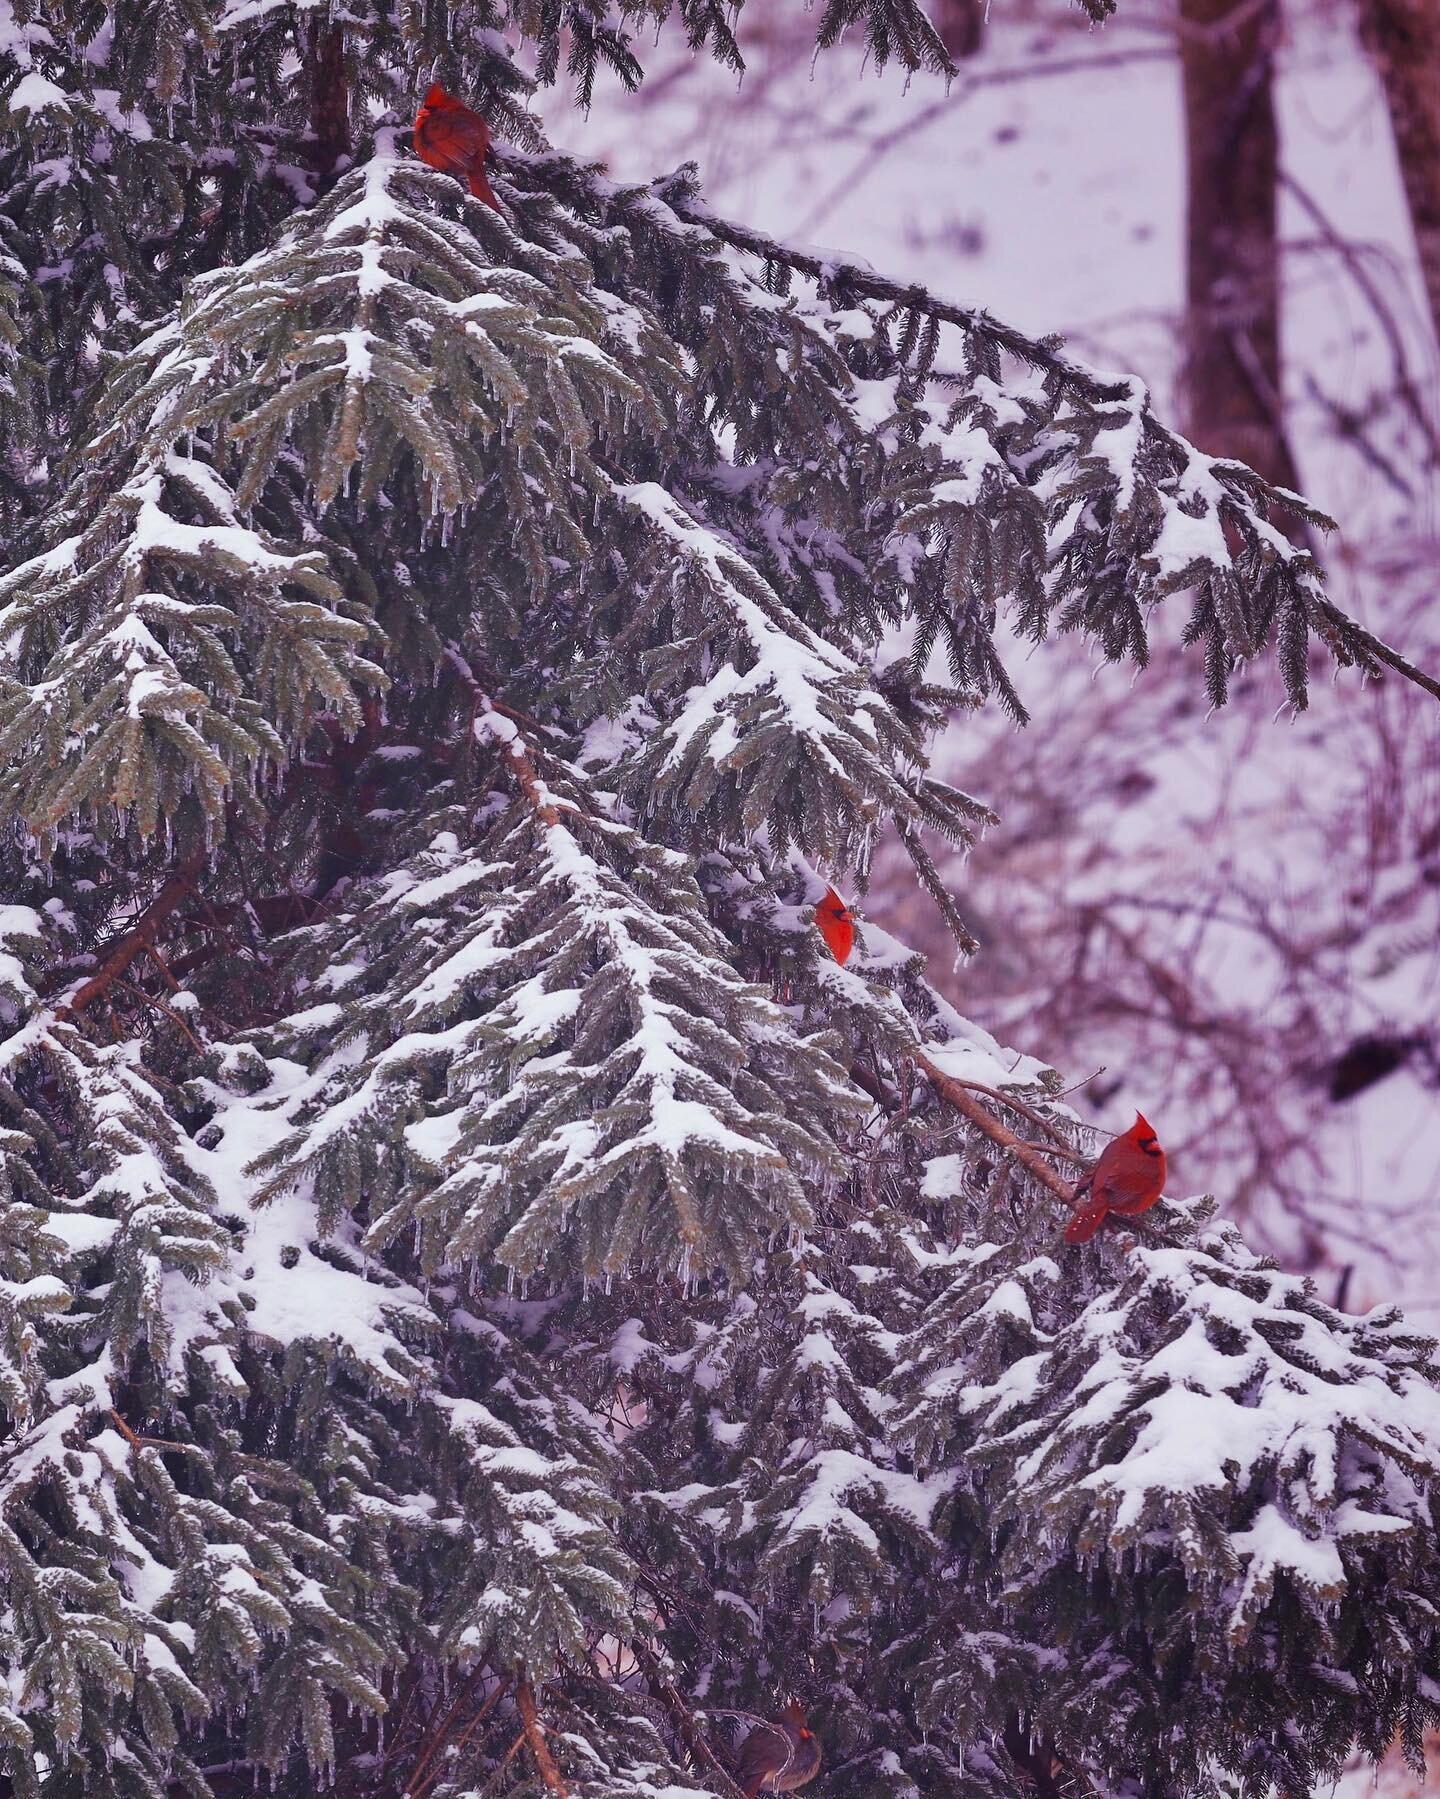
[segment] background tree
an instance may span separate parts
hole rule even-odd
[[[1372,4],[1362,11],[1362,26],[1383,84],[1435,337],[1440,341],[1440,98],[1440,32],[1434,4],[1420,0],[1413,4]]]
[[[1186,350],[1183,379],[1187,428],[1197,443],[1248,462],[1281,486],[1295,488],[1300,483],[1284,426],[1280,305],[1279,152],[1274,93],[1274,60],[1282,24],[1280,6],[1185,0],[1179,15],[1186,135]]]

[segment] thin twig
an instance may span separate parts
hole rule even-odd
[[[1344,237],[1311,193],[1288,170],[1280,170],[1279,185],[1287,189],[1349,273],[1379,325],[1389,351],[1395,386],[1426,442],[1433,459],[1440,460],[1440,434],[1431,420],[1410,373],[1409,361],[1400,329],[1384,296],[1363,263],[1359,247]]]
[[[462,1684],[438,1725],[429,1726],[422,1737],[417,1751],[418,1759],[405,1787],[403,1799],[422,1799],[439,1777],[440,1769],[429,1773],[430,1766],[444,1746],[447,1733],[458,1711],[478,1680],[483,1678],[486,1670],[482,1662]],[[506,1673],[485,1698],[475,1714],[467,1720],[457,1747],[461,1747],[509,1688],[510,1676]]]
[[[203,1055],[205,1047],[171,1006],[127,979],[117,977],[114,984],[145,1004],[155,1009],[176,1026],[197,1053]]]
[[[1042,1153],[1052,1153],[1081,1167],[1089,1168],[1092,1159],[1080,1153],[1063,1135],[1054,1124],[1022,1102],[1009,1094],[977,1082],[950,1077],[957,1085],[990,1098],[1018,1112],[1054,1139],[1056,1147],[1047,1150],[1034,1145]]]
[[[189,1453],[189,1446],[138,1434],[133,1429],[118,1411],[112,1407],[108,1414],[133,1450],[149,1448],[179,1453]]]
[[[901,142],[923,131],[938,118],[952,112],[982,88],[1013,85],[1036,78],[1085,73],[1137,63],[1173,60],[1174,51],[1168,47],[1145,47],[997,68],[968,75],[958,86],[948,89],[943,98],[911,113],[898,126],[871,141],[841,179],[816,202],[797,229],[806,234],[822,222],[839,200],[847,200]]]

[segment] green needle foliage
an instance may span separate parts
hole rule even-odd
[[[931,832],[965,845],[995,814],[931,774],[929,744],[953,716],[993,700],[1022,720],[1005,646],[1060,631],[1143,667],[1152,628],[1186,638],[1216,704],[1238,665],[1272,652],[1299,707],[1315,638],[1344,666],[1422,676],[1337,609],[1281,518],[1319,515],[1170,432],[1141,390],[939,297],[711,216],[693,169],[628,187],[551,150],[527,101],[559,71],[641,78],[633,43],[670,5],[290,7],[259,0],[135,0],[102,13],[38,4],[4,15],[0,85],[0,801],[0,1769],[24,1799],[242,1793],[651,1799],[728,1794],[738,1739],[792,1693],[808,1704],[836,1799],[1307,1791],[1350,1751],[1419,1738],[1440,1713],[1440,1407],[1432,1349],[1390,1312],[1350,1319],[1250,1253],[1202,1202],[1167,1202],[1121,1240],[1060,1248],[1067,1183],[1094,1147],[1043,1063],[1003,1050],[928,988],[920,960],[866,920],[843,968],[812,924],[827,881],[853,895],[891,827],[966,951],[975,945],[925,846]],[[412,155],[404,124],[436,72],[490,116],[495,209]],[[917,0],[836,0],[817,27],[917,70],[945,61]],[[736,65],[733,12],[681,0],[688,41]]]

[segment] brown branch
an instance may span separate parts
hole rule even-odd
[[[491,733],[492,739],[510,762],[518,783],[542,823],[550,826],[559,825],[562,810],[574,814],[578,810],[571,805],[559,806],[547,796],[530,750],[519,733],[521,727],[534,731],[544,729],[537,721],[493,699],[475,674],[463,652],[452,643],[446,648],[444,663],[462,682],[472,698],[472,736],[481,716],[488,713],[503,718],[516,727],[516,734],[506,737],[499,733]]]
[[[524,1729],[523,1733],[545,1784],[558,1799],[569,1799],[568,1789],[546,1741],[545,1728],[538,1715],[533,1692],[527,1675],[522,1669],[516,1675],[515,1694]]]
[[[507,739],[496,739],[512,766],[517,782],[542,823],[554,827],[560,823],[560,810],[553,801],[547,798],[534,762],[519,734]],[[493,711],[493,707],[487,702],[486,709]]]
[[[1002,1733],[1002,1742],[1011,1759],[1033,1785],[1039,1799],[1064,1799],[1064,1792],[1058,1778],[1066,1766],[1050,1744],[1032,1739],[1016,1714],[1011,1714]]]
[[[719,1782],[723,1792],[735,1799],[743,1799],[742,1791],[711,1748],[688,1706],[673,1685],[664,1678],[657,1657],[643,1644],[635,1640],[630,1647],[651,1686],[675,1717],[677,1727],[691,1753],[706,1765]]]
[[[463,684],[477,703],[482,702],[491,710],[534,733],[543,733],[550,729],[530,714],[523,712],[492,696],[475,673],[465,653],[454,643],[448,643],[443,660],[445,665]]]
[[[158,894],[142,912],[131,927],[109,947],[99,968],[57,1012],[57,1018],[73,1020],[123,976],[136,956],[149,947],[154,932],[194,889],[195,880],[204,864],[204,854],[197,852],[186,859],[164,884]]]
[[[218,905],[205,904],[203,918],[186,913],[180,921],[193,929],[209,930],[224,935],[237,951],[244,947],[228,928],[251,912],[266,936],[284,933],[297,926],[312,924],[328,910],[325,903],[301,892],[287,890],[276,894],[257,895],[243,905],[227,902]]]
[[[526,1733],[522,1730],[511,1745],[497,1767],[491,1781],[497,1778],[526,1742]],[[485,1790],[489,1790],[491,1782],[487,1782]]]
[[[485,1719],[491,1706],[508,1687],[508,1677],[503,1684],[492,1693],[468,1721],[454,1744],[454,1756],[458,1760]],[[428,1778],[426,1788],[427,1793],[440,1777],[441,1770],[437,1767]]]
[[[166,983],[172,992],[178,993],[183,990],[180,983],[175,977],[166,959],[152,942],[145,945],[146,954],[159,970]]]
[[[112,1407],[108,1414],[132,1449],[153,1448],[163,1451],[188,1454],[191,1450],[191,1446],[137,1434],[118,1411]]]
[[[427,1727],[418,1747],[416,1764],[407,1782],[402,1799],[422,1799],[439,1777],[441,1770],[427,1771],[444,1745],[447,1733],[458,1712],[478,1680],[483,1679],[487,1669],[482,1662],[462,1685],[438,1724]],[[475,1714],[468,1719],[460,1740],[462,1745],[510,1687],[510,1675],[504,1675],[483,1701]]]
[[[1074,1192],[1059,1173],[1044,1161],[1042,1151],[1018,1136],[992,1115],[968,1089],[966,1084],[945,1073],[922,1051],[917,1051],[913,1058],[941,1095],[1005,1154],[1018,1163],[1037,1181],[1068,1206],[1074,1206]]]

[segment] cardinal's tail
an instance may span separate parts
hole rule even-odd
[[[1103,1201],[1097,1203],[1090,1191],[1083,1187],[1077,1190],[1077,1201],[1085,1200],[1089,1202],[1078,1205],[1064,1232],[1064,1241],[1068,1244],[1080,1244],[1088,1241],[1096,1234],[1104,1220],[1109,1208]]]
[[[468,172],[469,190],[472,196],[482,201],[497,211],[500,210],[497,198],[489,183],[483,168],[472,167]]]

